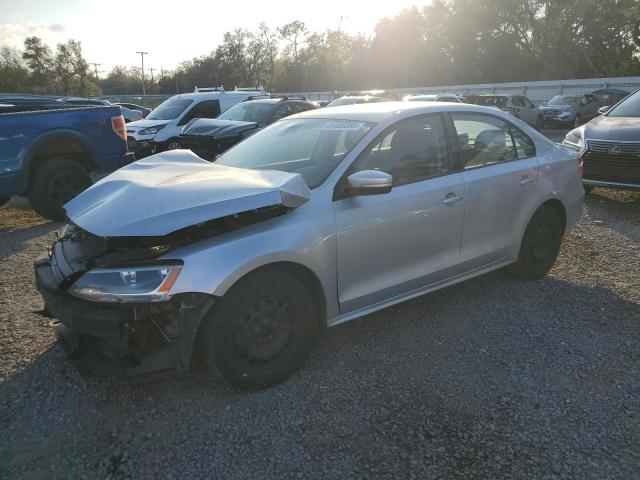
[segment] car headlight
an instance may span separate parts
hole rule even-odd
[[[577,149],[582,149],[584,143],[582,135],[576,132],[569,132],[564,139],[563,144]]]
[[[159,131],[165,127],[165,125],[160,125],[156,126],[150,127],[140,130],[138,133],[141,135],[154,135],[158,133]]]
[[[82,299],[100,302],[123,303],[156,302],[165,301],[171,298],[170,291],[181,271],[182,267],[177,265],[163,265],[157,266],[110,268],[96,268],[85,273],[73,284],[69,291],[73,295]]]
[[[571,116],[571,110],[561,110],[559,116],[562,117],[567,117]]]

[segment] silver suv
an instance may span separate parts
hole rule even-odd
[[[584,194],[576,151],[552,143],[524,123],[498,110],[469,105],[390,102],[310,111],[282,119],[231,148],[212,164],[183,149],[157,154],[123,168],[93,186],[65,206],[70,221],[48,255],[35,262],[37,284],[50,313],[59,319],[57,334],[66,348],[80,356],[106,357],[123,372],[136,373],[170,367],[189,368],[193,355],[199,356],[212,371],[240,388],[257,388],[277,384],[296,370],[309,353],[319,330],[508,265],[514,274],[531,280],[545,275],[555,262],[563,235],[580,218]]]

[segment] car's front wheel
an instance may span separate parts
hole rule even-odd
[[[206,319],[201,332],[200,344],[203,356],[211,371],[219,374],[234,386],[244,389],[257,389],[271,386],[282,382],[298,369],[311,350],[317,333],[318,321],[318,308],[308,288],[294,276],[282,272],[265,270],[254,273],[239,281],[213,308]]]
[[[545,276],[553,266],[559,253],[562,237],[562,223],[558,214],[552,207],[542,206],[536,212],[531,219],[525,231],[522,241],[517,261],[510,267],[510,271],[517,276],[527,279],[535,279]]]
[[[173,150],[182,148],[182,146],[179,140],[175,139],[171,139],[166,143],[165,150],[166,151]]]

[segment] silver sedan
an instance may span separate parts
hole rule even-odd
[[[213,371],[240,388],[259,388],[281,382],[297,369],[308,354],[319,330],[503,267],[526,280],[544,276],[555,262],[563,235],[580,218],[584,194],[576,151],[554,144],[520,120],[495,109],[452,103],[390,102],[315,110],[283,119],[233,147],[212,164],[185,150],[168,151],[136,162],[102,180],[66,205],[69,223],[49,254],[36,262],[37,284],[50,312],[60,320],[57,333],[64,346],[78,355],[102,355],[130,374],[167,367],[189,368],[193,356],[199,356]]]

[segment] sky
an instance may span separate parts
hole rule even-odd
[[[392,2],[379,2],[363,0],[323,0],[319,2],[292,0],[217,2],[210,0],[165,1],[123,0],[98,1],[80,0],[0,0],[0,46],[9,46],[21,49],[25,37],[34,35],[42,38],[53,50],[57,44],[72,39],[81,41],[85,58],[90,62],[100,63],[99,70],[106,73],[113,65],[140,66],[140,57],[136,51],[145,51],[149,53],[145,58],[145,71],[150,68],[172,70],[182,61],[211,52],[220,43],[225,32],[238,28],[254,29],[263,21],[272,29],[297,19],[305,22],[309,30],[318,31],[339,26],[349,33],[372,34],[378,19],[391,16],[415,4],[424,4],[427,0],[396,0]]]

